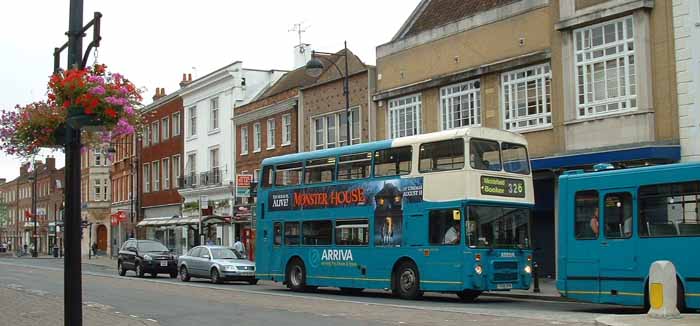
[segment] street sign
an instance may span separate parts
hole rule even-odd
[[[247,174],[240,174],[236,176],[236,197],[250,197],[250,188],[251,184],[253,181],[253,175]]]

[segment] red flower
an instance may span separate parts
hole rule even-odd
[[[116,111],[110,107],[105,109],[105,114],[110,117],[115,118],[116,116]]]
[[[92,109],[90,108],[85,108],[84,110],[85,114],[90,115],[92,115],[94,113]]]
[[[63,106],[64,109],[68,109],[70,107],[71,103],[70,101],[64,101]]]

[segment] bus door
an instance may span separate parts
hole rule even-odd
[[[271,246],[267,245],[265,246],[270,250],[268,254],[269,258],[270,273],[274,275],[284,275],[284,267],[282,263],[283,251],[283,223],[280,221],[273,221],[272,225],[273,225],[272,231],[271,242]]]
[[[567,207],[566,211],[559,215],[567,220],[566,226],[573,224],[569,230],[563,231],[573,235],[567,242],[565,256],[566,284],[565,295],[577,299],[594,302],[599,300],[600,281],[599,268],[600,256],[599,213],[600,207],[599,192],[594,190],[584,190],[571,195],[575,198],[561,199],[574,204]]]
[[[636,274],[637,264],[636,249],[632,238],[634,227],[633,228],[634,214],[637,210],[634,189],[615,189],[608,190],[602,194],[603,198],[602,204],[603,208],[601,216],[600,227],[601,236],[599,241],[600,247],[600,268],[601,292],[604,294],[630,287],[630,284],[625,282],[635,281],[642,276]],[[638,279],[640,285],[643,279]]]
[[[461,231],[464,227],[464,217],[463,210],[459,207],[432,209],[428,212],[428,248],[423,253],[426,268],[421,270],[421,281],[437,290],[463,290],[462,282],[464,277],[463,272],[466,259],[474,259],[470,257],[464,257],[464,236]],[[419,232],[425,234],[425,227],[418,230],[408,230],[415,233]]]

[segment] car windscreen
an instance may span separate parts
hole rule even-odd
[[[149,241],[139,241],[137,245],[138,245],[138,250],[142,252],[165,252],[170,251],[162,244],[157,242]]]
[[[241,259],[242,257],[234,250],[227,248],[210,248],[211,252],[213,256],[213,259]]]

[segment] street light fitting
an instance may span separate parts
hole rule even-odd
[[[312,58],[307,63],[305,67],[305,70],[306,74],[314,78],[318,78],[323,72],[325,68],[324,68],[323,64],[319,59],[315,58],[312,53]]]

